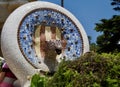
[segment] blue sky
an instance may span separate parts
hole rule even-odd
[[[117,15],[120,13],[118,12],[117,12],[112,9],[113,7],[110,5],[111,1],[112,0],[91,0],[93,1],[89,0],[64,0],[64,8],[65,8],[71,12],[80,22],[83,26],[87,34],[88,35],[92,37],[92,42],[96,42],[96,39],[99,34],[100,36],[100,33],[99,33],[94,30],[95,26],[95,23],[99,23],[100,21],[98,20],[104,19],[102,18],[108,19],[112,17],[113,15]],[[61,0],[40,0],[42,1],[46,1],[54,3],[59,5],[61,4]]]

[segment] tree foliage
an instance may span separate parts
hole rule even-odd
[[[64,61],[60,64],[58,69],[54,75],[50,78],[48,79],[45,78],[47,77],[42,77],[38,75],[33,76],[34,78],[31,82],[31,86],[29,87],[120,87],[120,53],[116,54],[110,54],[112,53],[106,54],[107,53],[98,54],[91,52],[93,53],[87,53],[85,54],[81,57],[75,60],[71,61]]]
[[[107,52],[107,53],[116,51],[120,52],[120,43],[119,45],[120,41],[120,16],[116,15],[114,16],[110,19],[102,19],[100,23],[96,23],[96,25],[95,29],[97,32],[101,32],[102,34],[101,35],[97,37],[98,51],[99,52]]]
[[[96,25],[95,29],[97,32],[101,32],[102,33],[101,35],[97,37],[97,45],[98,43],[97,51],[101,53],[104,52],[117,52],[115,51],[119,52],[120,50],[120,37],[119,39],[120,35],[120,25],[119,27],[120,21],[120,15],[115,15],[110,19],[103,19],[99,20],[101,21],[100,23],[96,23]],[[120,11],[120,0],[110,0],[112,1],[111,4],[113,6],[115,7],[113,9],[116,11]]]
[[[90,46],[90,51],[95,52],[97,52],[98,47],[96,43],[91,43]]]
[[[120,0],[112,0],[111,5],[115,7],[113,9],[117,11],[120,11]]]

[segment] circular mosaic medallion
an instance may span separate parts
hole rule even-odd
[[[76,58],[80,57],[83,52],[83,39],[81,35],[81,33],[76,25],[73,21],[72,19],[71,19],[66,15],[60,12],[53,9],[43,8],[41,9],[36,9],[27,14],[21,22],[21,24],[19,28],[18,35],[19,42],[21,50],[23,54],[27,59],[28,60],[34,65],[38,62],[41,57],[41,50],[40,46],[42,42],[41,39],[43,38],[43,34],[47,41],[48,40],[54,39],[61,40],[62,38],[62,37],[66,40],[67,44],[64,50],[63,56],[68,60],[72,60]],[[40,33],[43,32],[45,33]]]

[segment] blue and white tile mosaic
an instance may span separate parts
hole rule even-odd
[[[65,55],[68,60],[72,60],[76,58],[80,57],[83,51],[83,43],[81,35],[79,30],[72,20],[69,17],[62,13],[61,12],[50,9],[45,9],[46,8],[42,9],[38,9],[31,12],[24,17],[20,25],[18,32],[18,39],[21,50],[24,56],[34,65],[37,65],[35,64],[39,61],[37,57],[37,56],[33,47],[34,43],[32,39],[33,39],[32,37],[34,34],[35,30],[35,26],[38,25],[43,24],[41,23],[46,22],[46,26],[50,26],[54,24],[54,25],[60,29],[63,29],[62,32],[63,37],[66,39],[67,43],[66,48],[64,52]]]

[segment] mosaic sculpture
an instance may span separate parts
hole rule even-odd
[[[24,5],[15,10],[8,18],[5,23],[3,28],[1,40],[1,46],[4,57],[10,68],[20,81],[22,85],[26,85],[27,81],[29,82],[28,77],[30,77],[34,74],[39,72],[40,71],[54,72],[56,69],[58,64],[62,59],[69,60],[73,60],[79,57],[83,54],[89,51],[89,47],[88,40],[87,36],[82,26],[79,22],[70,12],[63,8],[57,5],[47,2],[39,1],[35,1],[37,2],[32,2]]]

